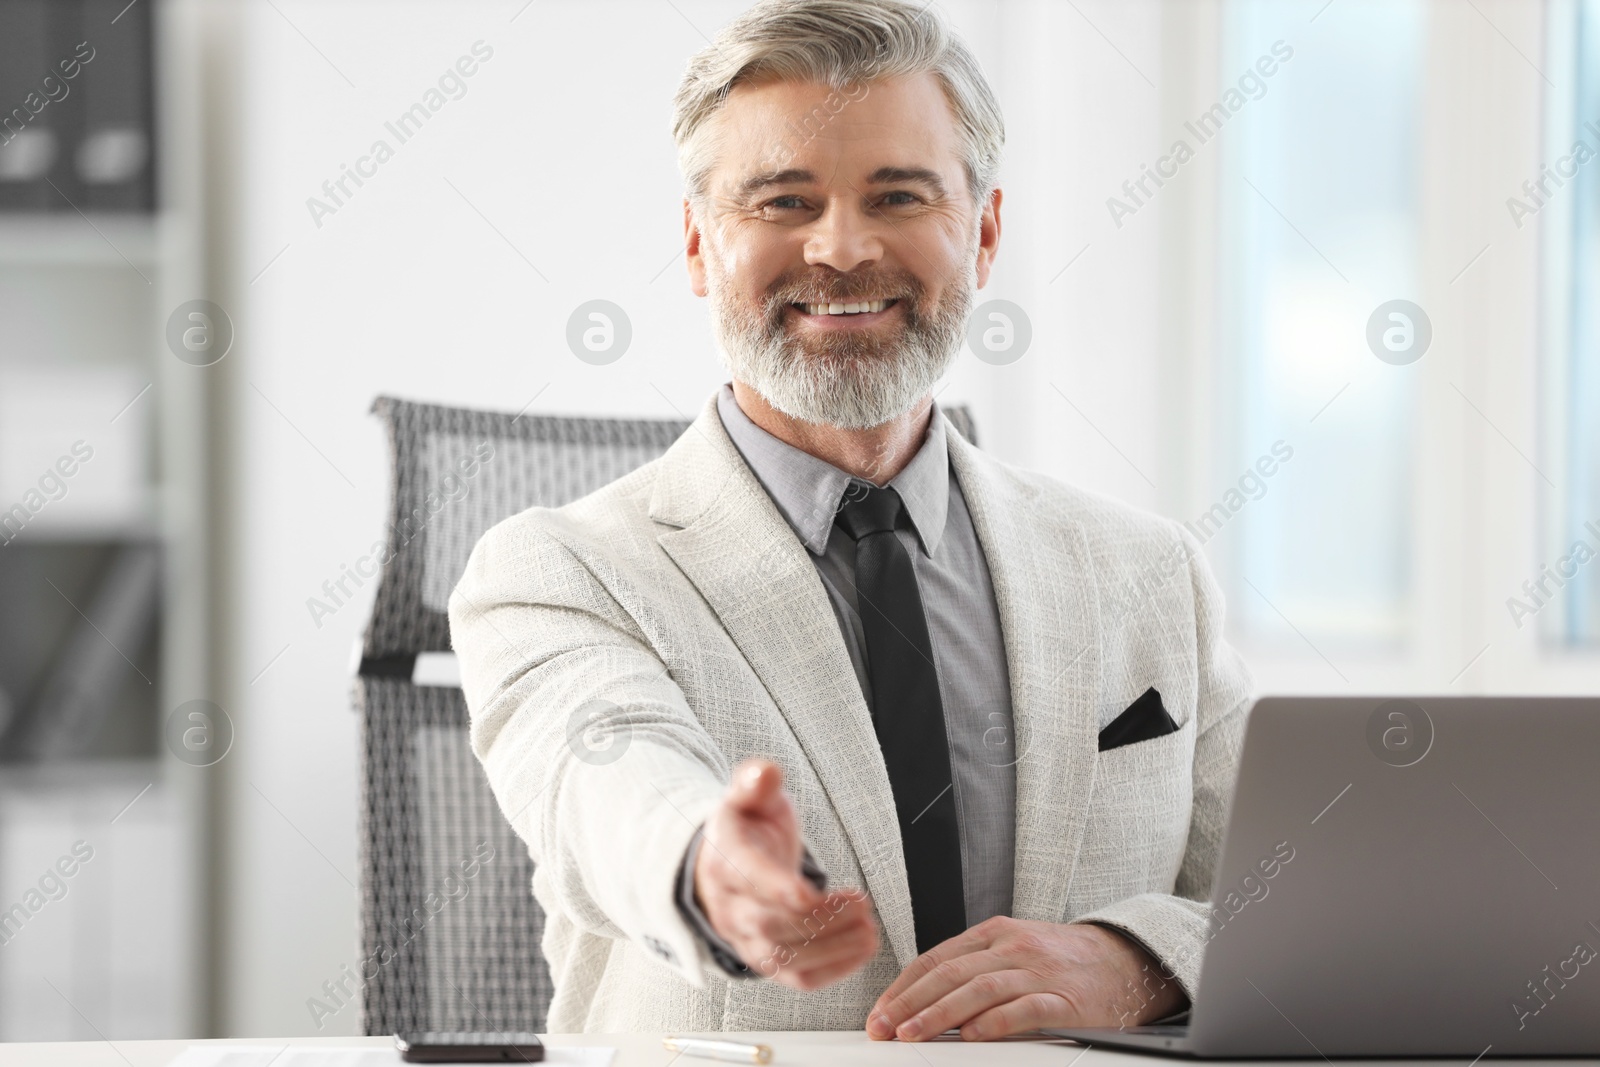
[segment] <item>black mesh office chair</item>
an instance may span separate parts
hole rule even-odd
[[[541,1031],[553,990],[539,947],[544,916],[531,894],[532,862],[503,815],[469,746],[465,700],[450,676],[447,601],[478,538],[498,521],[532,505],[559,506],[595,490],[660,455],[688,426],[687,421],[569,418],[474,411],[380,397],[371,410],[385,422],[393,462],[387,546],[355,684],[355,701],[362,718],[361,829],[361,993],[363,1030],[370,1035],[433,1030]],[[963,406],[944,409],[965,437],[973,439],[970,415]],[[493,860],[481,863],[484,842],[494,847]]]

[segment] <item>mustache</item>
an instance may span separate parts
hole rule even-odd
[[[911,274],[895,273],[825,279],[805,279],[781,282],[769,291],[769,302],[775,306],[797,303],[849,303],[881,298],[896,298],[915,303],[920,302],[924,288]]]

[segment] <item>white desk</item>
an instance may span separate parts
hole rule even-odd
[[[832,1067],[954,1067],[998,1064],[1004,1067],[1147,1067],[1158,1065],[1177,1067],[1187,1061],[1094,1048],[1087,1051],[1069,1042],[1018,1038],[996,1043],[967,1043],[953,1037],[913,1045],[870,1041],[863,1032],[782,1032],[725,1035],[731,1039],[765,1043],[774,1047],[774,1064]],[[0,1067],[163,1067],[191,1044],[239,1043],[243,1038],[225,1042],[159,1041],[75,1042],[0,1045]],[[684,1056],[676,1058],[662,1047],[659,1034],[582,1034],[545,1036],[546,1047],[601,1045],[618,1049],[612,1067],[716,1067],[717,1061]],[[394,1048],[391,1037],[364,1038],[307,1038],[250,1040],[252,1044]],[[1600,1059],[1525,1060],[1516,1060],[1516,1067],[1600,1067]],[[1361,1060],[1361,1067],[1414,1067],[1431,1062],[1463,1067],[1457,1060]],[[1314,1060],[1274,1061],[1248,1061],[1250,1067],[1308,1067]],[[404,1067],[397,1052],[394,1063]]]
[[[828,1067],[955,1067],[997,1064],[1021,1067],[1068,1067],[1084,1050],[1065,1041],[1014,1040],[996,1043],[968,1043],[952,1037],[911,1047],[897,1042],[872,1042],[862,1031],[727,1034],[728,1039],[767,1043],[775,1049],[774,1064],[804,1064]],[[212,1043],[185,1041],[118,1041],[0,1044],[0,1067],[163,1067],[191,1044]],[[629,1034],[552,1035],[544,1038],[547,1047],[598,1045],[616,1047],[615,1067],[718,1067],[716,1061],[674,1054],[664,1050],[659,1034]],[[309,1045],[394,1048],[391,1037],[341,1038],[250,1039],[251,1044],[304,1046]],[[1122,1055],[1094,1048],[1080,1067],[1109,1067],[1107,1061]],[[1129,1057],[1145,1063],[1153,1062],[1144,1057]],[[404,1067],[397,1052],[393,1062]]]

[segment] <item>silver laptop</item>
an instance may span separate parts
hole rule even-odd
[[[1195,998],[1187,1025],[1046,1031],[1084,1043],[1200,1057],[1244,1057],[1600,1055],[1600,700],[1561,698],[1266,698],[1252,710],[1212,898],[1210,925]]]

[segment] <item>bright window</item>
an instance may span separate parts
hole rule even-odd
[[[1541,419],[1545,430],[1543,446],[1555,490],[1546,489],[1540,557],[1529,571],[1538,573],[1519,594],[1524,605],[1536,610],[1542,639],[1557,645],[1600,643],[1600,131],[1600,4],[1587,0],[1580,3],[1554,3],[1549,11],[1549,67],[1555,88],[1547,90],[1544,169],[1519,192],[1519,222],[1541,226],[1544,329]]]
[[[1217,500],[1241,504],[1215,535],[1213,553],[1231,576],[1231,610],[1244,629],[1270,641],[1309,642],[1316,647],[1394,649],[1406,640],[1410,595],[1416,367],[1380,361],[1367,344],[1367,325],[1375,310],[1391,300],[1417,299],[1419,125],[1426,25],[1421,2],[1340,2],[1325,9],[1251,0],[1237,0],[1225,7],[1220,94],[1269,55],[1278,68],[1220,129],[1219,411],[1222,415]]]

